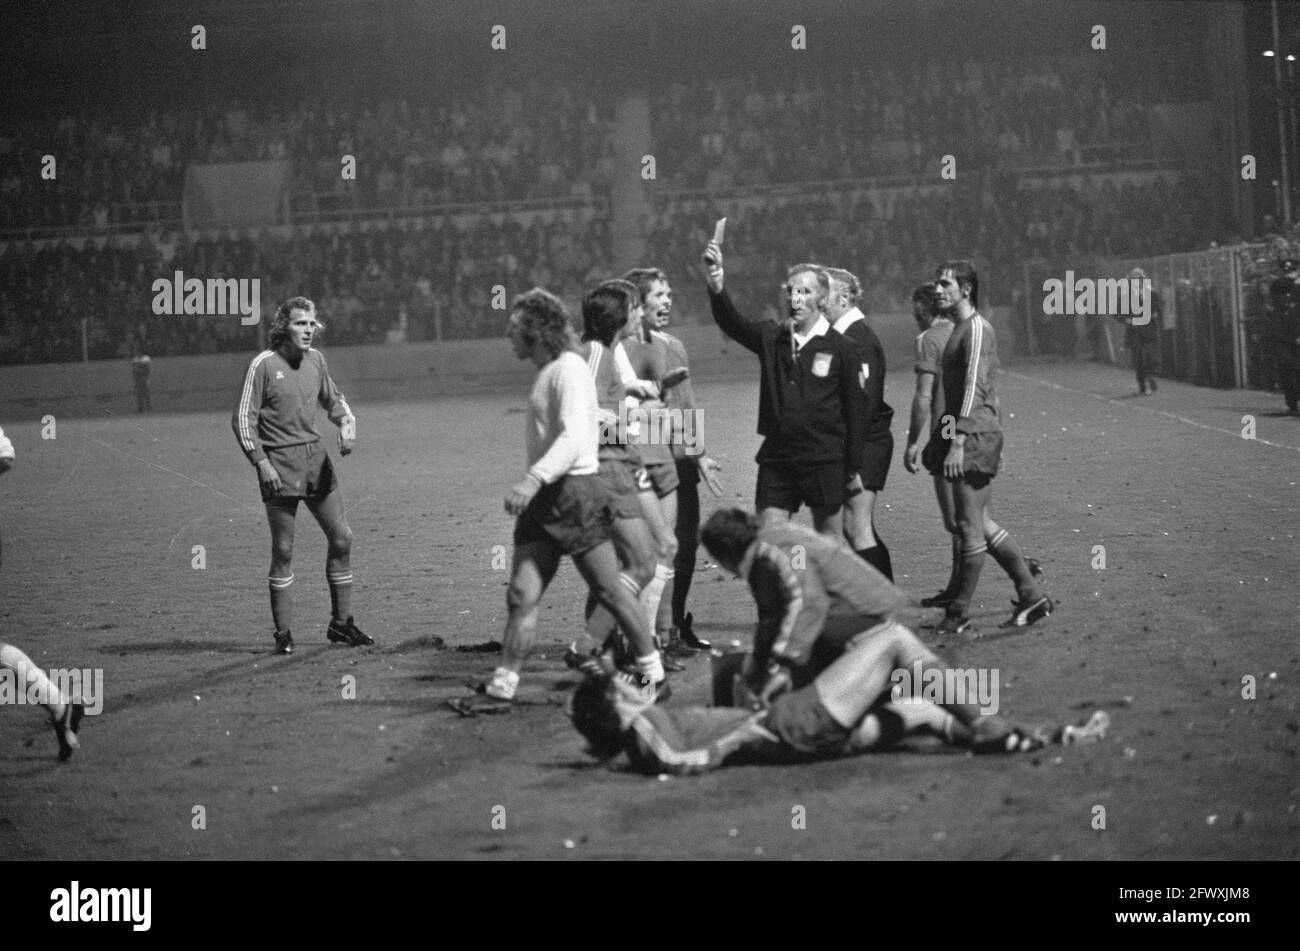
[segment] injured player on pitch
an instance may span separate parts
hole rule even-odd
[[[1082,725],[1026,727],[997,716],[979,714],[970,704],[938,703],[915,696],[897,695],[893,672],[920,662],[925,669],[943,669],[943,665],[906,627],[891,621],[862,633],[806,687],[782,692],[765,701],[746,689],[743,678],[736,678],[738,707],[657,706],[608,674],[589,675],[575,689],[567,709],[576,729],[586,738],[589,754],[607,762],[626,752],[633,769],[648,775],[690,775],[741,763],[786,763],[851,756],[867,752],[942,745],[979,753],[1029,753],[1051,744],[1076,745],[1105,739],[1110,717],[1099,709]]]
[[[892,615],[908,603],[908,596],[842,543],[794,523],[762,526],[752,513],[731,507],[713,512],[700,533],[704,546],[722,567],[746,581],[759,613],[752,646],[733,681],[715,682],[714,707],[649,708],[640,694],[622,690],[598,673],[578,686],[569,706],[573,722],[598,758],[611,758],[625,751],[636,768],[653,773],[699,773],[735,760],[782,761],[854,754],[875,749],[890,749],[923,737],[979,753],[1029,752],[1051,743],[1073,744],[1103,739],[1110,721],[1102,710],[1080,726],[1025,727],[997,715],[996,697],[971,696],[969,690],[948,690],[971,681],[947,665]]]

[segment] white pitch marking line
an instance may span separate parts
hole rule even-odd
[[[1204,424],[1170,412],[1124,403],[1117,399],[1079,390],[1036,377],[1007,370],[1002,370],[1008,375],[1063,391],[1081,394],[1097,400],[1126,408],[1172,419],[1202,429],[1228,435],[1246,442],[1253,442],[1277,448],[1282,448],[1300,452],[1300,447],[1256,437],[1252,439],[1242,439],[1240,432]]]

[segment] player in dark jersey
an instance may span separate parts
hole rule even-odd
[[[935,426],[921,460],[931,474],[941,475],[952,484],[956,523],[963,545],[956,595],[948,605],[938,632],[948,634],[963,633],[970,627],[967,613],[978,583],[986,552],[991,553],[1016,584],[1017,595],[1012,616],[1004,626],[1025,626],[1050,615],[1055,605],[1039,588],[1014,537],[1004,531],[995,546],[985,539],[986,510],[992,498],[991,483],[1000,466],[1003,437],[993,377],[997,364],[996,344],[992,325],[978,313],[978,274],[972,262],[962,260],[942,263],[936,270],[936,287],[940,312],[951,316],[955,326],[942,354],[939,376],[943,413],[931,421]]]
[[[710,241],[702,257],[713,318],[723,332],[759,357],[761,372],[758,432],[765,438],[756,457],[759,467],[755,498],[761,520],[766,524],[787,521],[803,504],[808,504],[817,530],[837,539],[843,535],[842,509],[848,482],[862,467],[866,395],[860,380],[860,363],[855,345],[831,328],[824,315],[830,287],[826,271],[817,265],[799,264],[789,269],[784,287],[788,320],[780,324],[741,316],[725,288],[722,250],[717,241]]]
[[[66,761],[80,745],[77,733],[86,710],[81,696],[67,696],[23,651],[4,641],[0,641],[0,667],[13,672],[13,689],[35,699],[47,711],[59,745],[59,759]],[[12,443],[0,428],[0,475],[6,472],[13,466],[16,456]]]
[[[667,622],[667,647],[670,654],[691,655],[710,648],[710,643],[694,633],[693,614],[685,609],[695,569],[700,519],[699,484],[703,480],[717,496],[722,490],[716,474],[721,467],[708,454],[703,442],[703,415],[696,405],[690,375],[662,393],[661,398],[669,411],[680,411],[683,426],[672,434],[670,447],[678,477],[675,527],[676,553],[667,576],[656,626],[661,632]],[[679,339],[666,331],[673,305],[672,289],[666,273],[657,268],[636,268],[624,275],[641,293],[645,308],[643,323],[649,338],[665,345],[667,372],[684,371],[689,375],[689,360],[685,347]]]
[[[1274,357],[1278,383],[1283,392],[1287,408],[1292,414],[1300,410],[1300,262],[1289,258],[1280,262],[1283,274],[1270,284],[1270,311],[1268,327],[1269,344]]]
[[[646,395],[653,397],[652,402],[642,404],[641,409],[651,409],[634,435],[653,494],[650,498],[642,494],[659,542],[658,561],[653,578],[645,592],[646,609],[659,643],[666,648],[672,636],[671,598],[665,602],[663,595],[673,580],[678,543],[677,537],[679,472],[671,443],[683,433],[672,421],[672,415],[663,399],[688,377],[690,371],[681,367],[671,371],[673,357],[664,338],[654,335],[645,321],[644,301],[638,286],[636,307],[626,329],[623,344],[632,376],[637,384],[648,388]]]
[[[891,554],[877,532],[874,516],[876,496],[884,489],[894,445],[891,429],[893,410],[884,399],[886,364],[883,348],[878,337],[857,305],[861,297],[861,285],[857,277],[845,269],[827,268],[831,286],[827,304],[827,318],[835,330],[854,342],[859,352],[867,404],[866,414],[863,419],[863,465],[848,484],[845,511],[845,535],[855,552],[889,579],[893,580]]]
[[[285,300],[276,310],[269,336],[270,347],[251,361],[231,424],[243,452],[256,470],[271,532],[272,554],[269,582],[276,654],[293,652],[291,587],[294,577],[291,567],[298,502],[303,501],[324,532],[328,543],[326,574],[331,597],[332,615],[326,632],[329,641],[355,647],[374,644],[374,639],[355,626],[351,606],[353,575],[350,563],[353,536],[347,520],[334,469],[316,429],[317,407],[325,409],[331,422],[339,426],[339,453],[350,455],[356,440],[356,418],[331,378],[323,354],[310,346],[324,328],[317,320],[315,304],[302,296]]]
[[[923,284],[915,288],[912,296],[913,316],[920,331],[915,342],[916,355],[915,360],[916,387],[912,401],[908,442],[904,456],[904,466],[910,474],[918,472],[923,439],[930,431],[930,420],[944,418],[942,387],[935,386],[943,353],[953,330],[953,321],[939,311],[937,293],[933,284]],[[951,575],[942,592],[921,600],[922,607],[945,607],[957,596],[964,544],[956,519],[953,484],[940,473],[932,477],[945,528],[952,537]],[[984,536],[990,550],[996,550],[1007,534],[993,519],[986,505],[984,517]],[[1035,578],[1042,576],[1041,566],[1035,559],[1026,557],[1026,563]]]
[[[618,364],[617,352],[622,346],[620,339],[634,305],[635,289],[621,281],[603,283],[588,293],[582,301],[583,332],[582,340],[591,377],[596,388],[599,424],[598,477],[609,498],[612,539],[620,561],[620,583],[637,599],[654,576],[656,558],[656,545],[638,495],[644,479],[637,447],[629,442],[620,411],[626,395]],[[582,666],[593,652],[602,653],[618,625],[612,613],[589,592],[587,607],[587,641],[572,644],[565,660],[572,667]]]

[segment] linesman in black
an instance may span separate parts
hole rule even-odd
[[[842,510],[848,483],[862,468],[867,404],[856,345],[832,328],[825,316],[831,283],[826,271],[817,265],[800,264],[790,268],[784,288],[788,320],[781,323],[743,317],[724,288],[723,256],[719,244],[711,241],[702,256],[713,318],[726,335],[760,357],[761,381],[758,432],[765,439],[756,457],[759,468],[755,500],[761,526],[784,523],[805,503],[811,510],[816,530],[839,541],[843,532]]]
[[[827,268],[832,287],[827,306],[827,317],[835,330],[854,342],[859,352],[862,380],[868,400],[865,419],[863,467],[853,477],[847,489],[845,512],[845,537],[857,554],[892,582],[892,563],[888,549],[876,530],[874,512],[876,497],[884,488],[893,453],[894,443],[891,429],[893,410],[883,397],[886,363],[882,344],[857,305],[863,291],[857,276],[844,269]]]

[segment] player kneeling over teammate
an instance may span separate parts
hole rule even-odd
[[[619,561],[612,541],[610,499],[598,475],[599,424],[597,390],[587,363],[578,353],[565,304],[549,292],[536,287],[513,300],[507,334],[518,360],[531,360],[538,370],[528,401],[525,438],[528,469],[525,477],[511,488],[505,500],[505,510],[516,517],[512,572],[507,594],[508,615],[499,665],[482,691],[484,698],[449,701],[458,712],[468,715],[512,702],[515,696],[521,670],[536,636],[540,601],[558,569],[562,555],[569,554],[589,587],[613,616],[634,647],[638,681],[649,698],[666,696],[664,668],[635,593],[620,580]]]
[[[946,682],[945,665],[910,631],[887,616],[906,600],[901,591],[843,545],[798,525],[758,526],[758,519],[739,508],[714,512],[701,532],[704,545],[720,565],[748,581],[759,612],[753,655],[744,668],[754,709],[653,708],[641,696],[604,676],[591,676],[575,690],[569,712],[594,755],[608,760],[625,750],[635,769],[648,773],[702,773],[734,760],[775,761],[849,755],[894,746],[908,735],[928,735],[976,752],[1028,752],[1051,743],[1082,743],[1105,737],[1110,718],[1099,710],[1084,726],[1028,729],[946,696],[937,704],[913,695],[890,700],[895,671],[922,672],[921,681]]]
[[[23,651],[0,640],[0,666],[11,670],[17,675],[15,689],[37,697],[50,715],[50,722],[55,730],[60,749],[59,760],[67,760],[80,745],[76,733],[86,710],[79,697],[67,697]],[[0,475],[6,472],[14,465],[15,453],[11,442],[0,428]]]
[[[705,547],[721,565],[747,580],[760,610],[752,654],[744,674],[754,709],[651,708],[642,697],[601,675],[591,677],[576,689],[569,709],[576,728],[587,738],[592,754],[606,759],[626,750],[635,768],[648,773],[697,773],[740,759],[767,761],[839,756],[894,746],[906,736],[929,735],[977,752],[1029,752],[1052,742],[1070,744],[1102,739],[1110,721],[1100,710],[1084,726],[1030,729],[982,712],[980,706],[944,696],[938,704],[912,695],[890,700],[895,671],[922,672],[918,681],[946,682],[945,665],[908,630],[886,616],[906,600],[902,592],[843,545],[795,524],[758,527],[758,519],[739,509],[723,509],[712,515],[701,533]]]
[[[762,697],[753,709],[653,706],[639,693],[605,674],[588,677],[575,690],[568,709],[575,727],[589,743],[588,752],[604,761],[626,752],[634,769],[645,774],[696,774],[736,763],[776,763],[847,756],[894,748],[909,737],[933,736],[952,746],[983,753],[1030,752],[1051,743],[1081,744],[1105,738],[1110,718],[1099,710],[1082,726],[1030,729],[1014,726],[998,716],[980,716],[976,706],[964,704],[937,704],[913,697],[890,700],[892,671],[914,669],[914,665],[941,673],[945,667],[909,630],[891,621],[852,638],[843,654],[804,688]]]
[[[232,424],[243,452],[256,468],[272,537],[272,557],[269,582],[276,654],[290,654],[293,648],[291,587],[294,577],[291,568],[296,514],[299,501],[304,501],[326,535],[328,546],[326,572],[333,610],[326,634],[330,641],[351,646],[371,645],[375,641],[356,627],[350,608],[353,578],[350,563],[352,539],[334,469],[315,427],[317,407],[325,408],[331,421],[340,427],[339,444],[341,455],[349,455],[356,440],[355,417],[331,378],[323,355],[310,345],[324,327],[317,321],[315,303],[303,297],[292,297],[278,306],[270,333],[270,347],[251,360]]]

